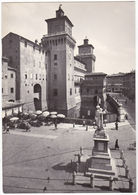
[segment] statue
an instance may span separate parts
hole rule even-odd
[[[98,105],[97,104],[96,109],[95,118],[97,127],[98,127],[99,130],[100,126],[100,106]]]
[[[60,4],[59,7],[60,10],[62,5],[62,4]]]
[[[103,114],[105,113],[102,108],[101,109],[99,105],[97,105],[96,109],[97,109],[95,114],[96,124],[98,128],[96,129],[101,130],[103,129]]]

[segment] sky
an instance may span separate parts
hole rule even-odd
[[[89,44],[92,44],[94,47],[94,55],[96,56],[95,69],[96,72],[104,72],[110,74],[121,72],[129,72],[135,69],[136,62],[135,49],[135,6],[135,2],[131,1],[123,1],[101,2],[63,2],[59,2],[47,3],[42,2],[26,3],[14,2],[16,3],[2,3],[2,37],[3,37],[10,32],[12,32],[22,36],[32,41],[36,39],[40,42],[43,35],[47,34],[47,25],[44,19],[54,18],[56,15],[55,11],[59,8],[60,3],[62,4],[62,8],[66,16],[70,19],[74,26],[72,30],[72,36],[76,41],[76,45],[74,55],[78,55],[78,46],[83,44],[83,39],[87,37],[89,40]]]

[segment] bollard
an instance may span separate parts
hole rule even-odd
[[[75,123],[73,123],[73,129],[75,127]]]
[[[134,184],[132,179],[130,177],[129,182],[129,191],[132,192],[133,192],[133,184]]]
[[[74,186],[76,183],[76,172],[74,171],[72,176],[73,178],[73,182],[72,182]]]
[[[114,178],[110,177],[109,182],[109,190],[112,191],[113,189],[113,179]]]
[[[125,173],[126,178],[129,178],[129,169],[127,165],[126,164]]]
[[[123,150],[121,150],[120,153],[120,159],[123,159],[124,157]]]
[[[86,125],[86,131],[88,131],[88,125]]]
[[[94,188],[94,176],[95,175],[91,174],[90,179],[90,184],[91,188]]]

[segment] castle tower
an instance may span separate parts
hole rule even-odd
[[[56,12],[56,17],[54,18],[49,19],[45,20],[47,23],[48,34],[43,36],[41,40],[42,44],[47,52],[46,53],[47,68],[48,96],[48,109],[51,110],[55,110],[64,114],[68,116],[73,116],[75,104],[75,97],[74,80],[74,47],[76,42],[75,41],[72,36],[72,29],[73,25],[66,15],[64,15],[64,11],[60,8],[62,7],[60,5],[59,8]]]
[[[93,53],[94,48],[93,45],[88,43],[90,41],[86,38],[85,37],[83,45],[78,46],[79,50],[79,54],[78,56],[82,61],[86,63],[86,65],[87,73],[91,73],[95,71],[95,62],[96,58],[94,54]]]

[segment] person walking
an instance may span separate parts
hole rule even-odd
[[[115,150],[118,149],[119,149],[118,139],[116,139],[115,144]]]
[[[115,125],[116,130],[118,130],[118,122],[116,120]]]
[[[57,129],[57,119],[56,118],[54,123],[55,125],[55,129]]]
[[[125,117],[125,119],[128,120],[128,114],[126,112]]]
[[[6,128],[6,133],[9,134],[10,133],[9,130],[10,128],[8,124]]]

